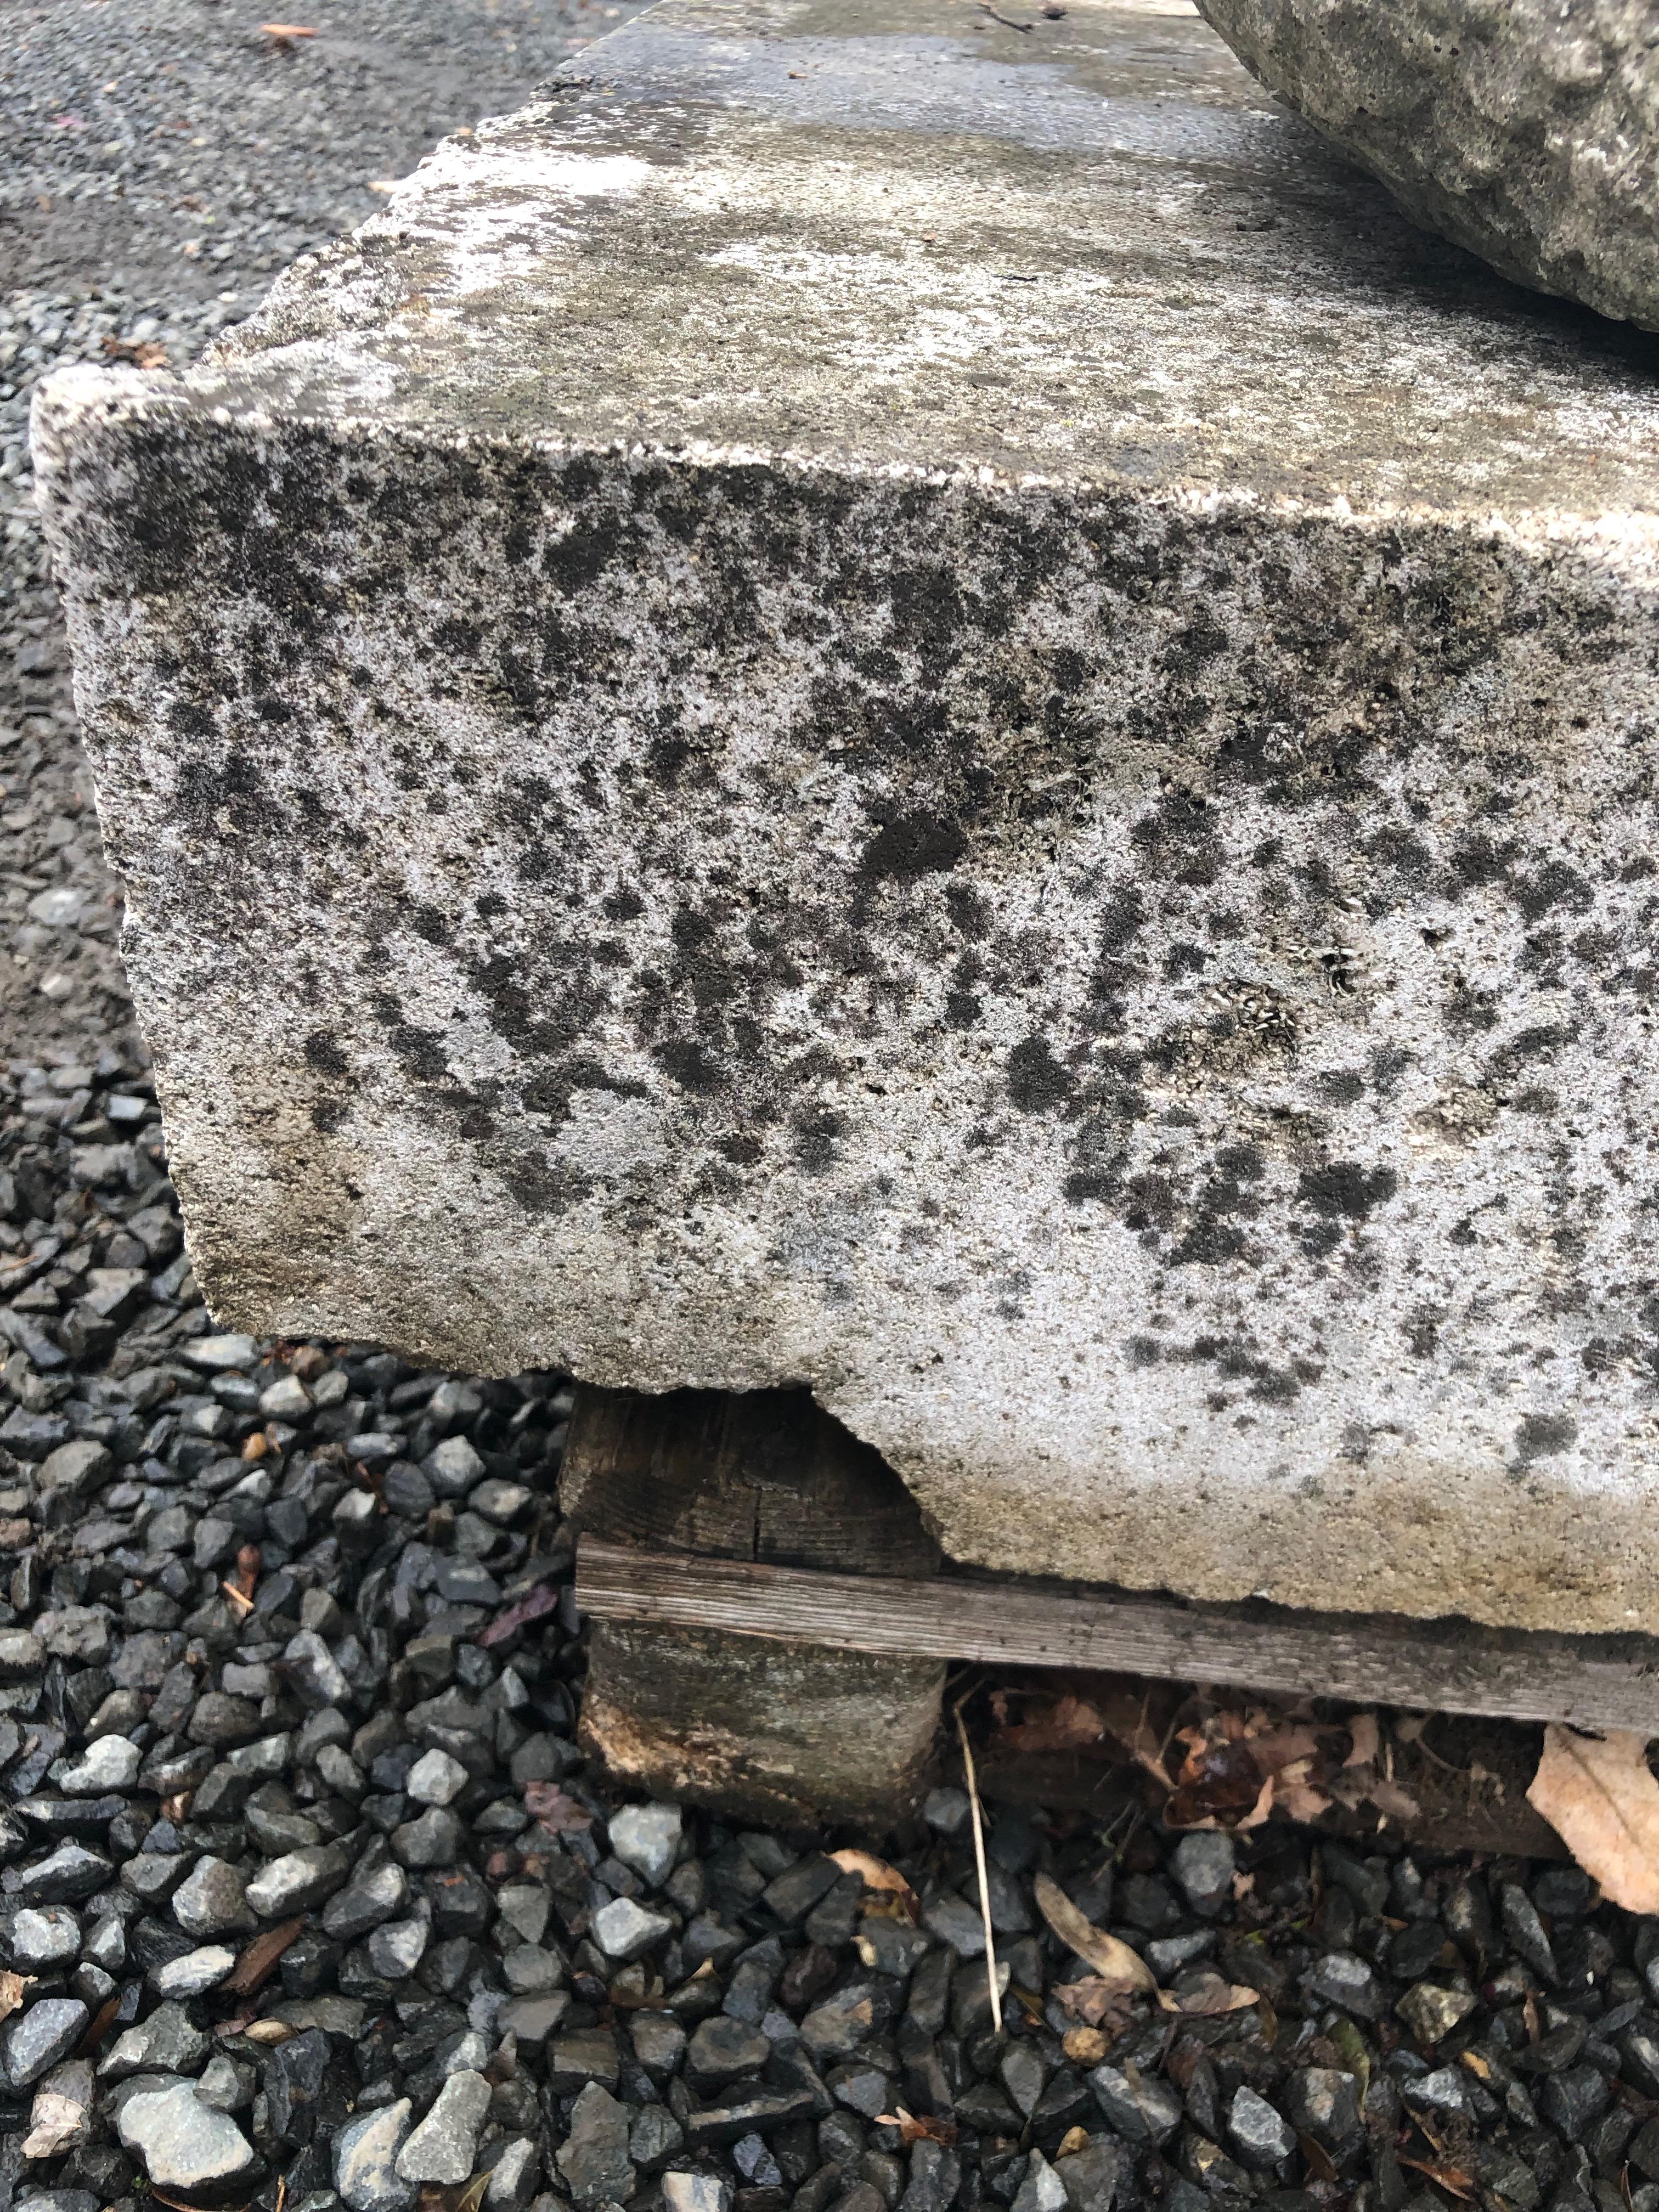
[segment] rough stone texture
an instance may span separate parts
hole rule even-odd
[[[1182,12],[1102,4],[1016,33],[946,1],[779,0],[763,30],[702,0],[672,0],[595,52],[592,82],[439,153],[357,239],[299,270],[219,362],[185,378],[67,371],[39,403],[36,442],[106,834],[130,893],[127,948],[202,1285],[225,1326],[387,1340],[460,1370],[555,1367],[643,1389],[805,1383],[909,1482],[952,1554],[1000,1568],[1583,1630],[1655,1625],[1653,1123],[1654,392],[1636,340],[1551,315],[1404,222]]]
[[[1651,330],[1659,329],[1659,178],[1651,156],[1659,132],[1659,46],[1650,0],[1603,0],[1569,7],[1551,0],[1198,0],[1202,14],[1263,82],[1388,186],[1410,217],[1482,256],[1509,276]]]

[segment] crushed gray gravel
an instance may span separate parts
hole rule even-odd
[[[155,345],[186,360],[288,255],[368,210],[370,185],[481,107],[513,105],[560,63],[579,21],[544,6],[343,8],[286,53],[211,0],[121,9],[58,3],[14,12],[0,160],[0,245],[24,280],[0,316],[0,2212],[139,2212],[145,2203],[362,2212],[1125,2212],[1139,2206],[1370,2212],[1659,2212],[1659,1925],[1608,1909],[1575,1869],[1342,1844],[1273,1826],[1236,1838],[1003,1808],[988,1837],[1006,2031],[992,2029],[966,1798],[942,1786],[894,1854],[914,1903],[826,1856],[840,1836],[739,1832],[687,1808],[615,1804],[597,1788],[575,1739],[585,1661],[556,1485],[572,1389],[558,1374],[490,1379],[418,1371],[375,1346],[260,1342],[216,1329],[191,1277],[152,1088],[118,966],[119,890],[102,868],[21,441],[29,386],[52,362]],[[1105,2003],[1037,1909],[1039,1873],[1139,1954],[1168,1996]]]

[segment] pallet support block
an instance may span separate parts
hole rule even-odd
[[[828,1818],[888,1824],[910,1812],[933,1750],[946,1668],[934,1656],[837,1650],[813,1638],[756,1638],[723,1630],[605,1620],[593,1626],[581,1739],[617,1783],[719,1808],[729,1816],[803,1826]],[[584,1389],[573,1411],[561,1475],[562,1506],[586,1543],[606,1535],[668,1547],[694,1572],[718,1559],[799,1568],[854,1567],[879,1589],[881,1577],[933,1572],[939,1555],[909,1494],[887,1468],[799,1392],[670,1394],[662,1397]]]

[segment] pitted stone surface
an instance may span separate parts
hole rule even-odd
[[[1409,226],[1255,86],[1195,16],[1166,7],[1080,6],[1021,35],[943,1],[784,0],[763,37],[726,9],[673,0],[595,51],[593,82],[441,150],[357,239],[287,277],[253,326],[189,379],[70,371],[39,402],[36,453],[76,640],[77,681],[198,1273],[225,1327],[389,1341],[459,1371],[554,1367],[646,1389],[805,1382],[911,1483],[952,1554],[1002,1569],[1580,1630],[1654,1625],[1658,1242],[1649,1192],[1655,1117],[1655,388],[1628,336],[1565,323]]]
[[[1650,0],[1604,0],[1568,8],[1553,0],[1199,0],[1201,11],[1260,80],[1386,185],[1411,217],[1480,255],[1517,281],[1655,331],[1659,328],[1659,179],[1652,154],[1659,132],[1659,45]]]

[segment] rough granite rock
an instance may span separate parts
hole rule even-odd
[[[198,1279],[225,1327],[391,1342],[458,1371],[551,1368],[650,1389],[803,1382],[911,1484],[949,1553],[994,1568],[1576,1630],[1655,1626],[1658,1224],[1647,1185],[1659,1081],[1652,1037],[1657,392],[1626,335],[1552,316],[1404,220],[1255,85],[1194,15],[1109,3],[1009,29],[948,1],[782,0],[763,29],[702,0],[671,0],[594,51],[592,81],[440,150],[356,239],[298,268],[217,360],[186,376],[69,370],[37,402],[35,459],[70,613],[80,700]]]
[[[1382,180],[1410,217],[1475,252],[1522,284],[1578,301],[1604,314],[1659,330],[1659,175],[1652,155],[1659,133],[1659,45],[1650,0],[1606,0],[1571,7],[1549,0],[1198,0],[1200,10],[1256,76],[1351,157]]]

